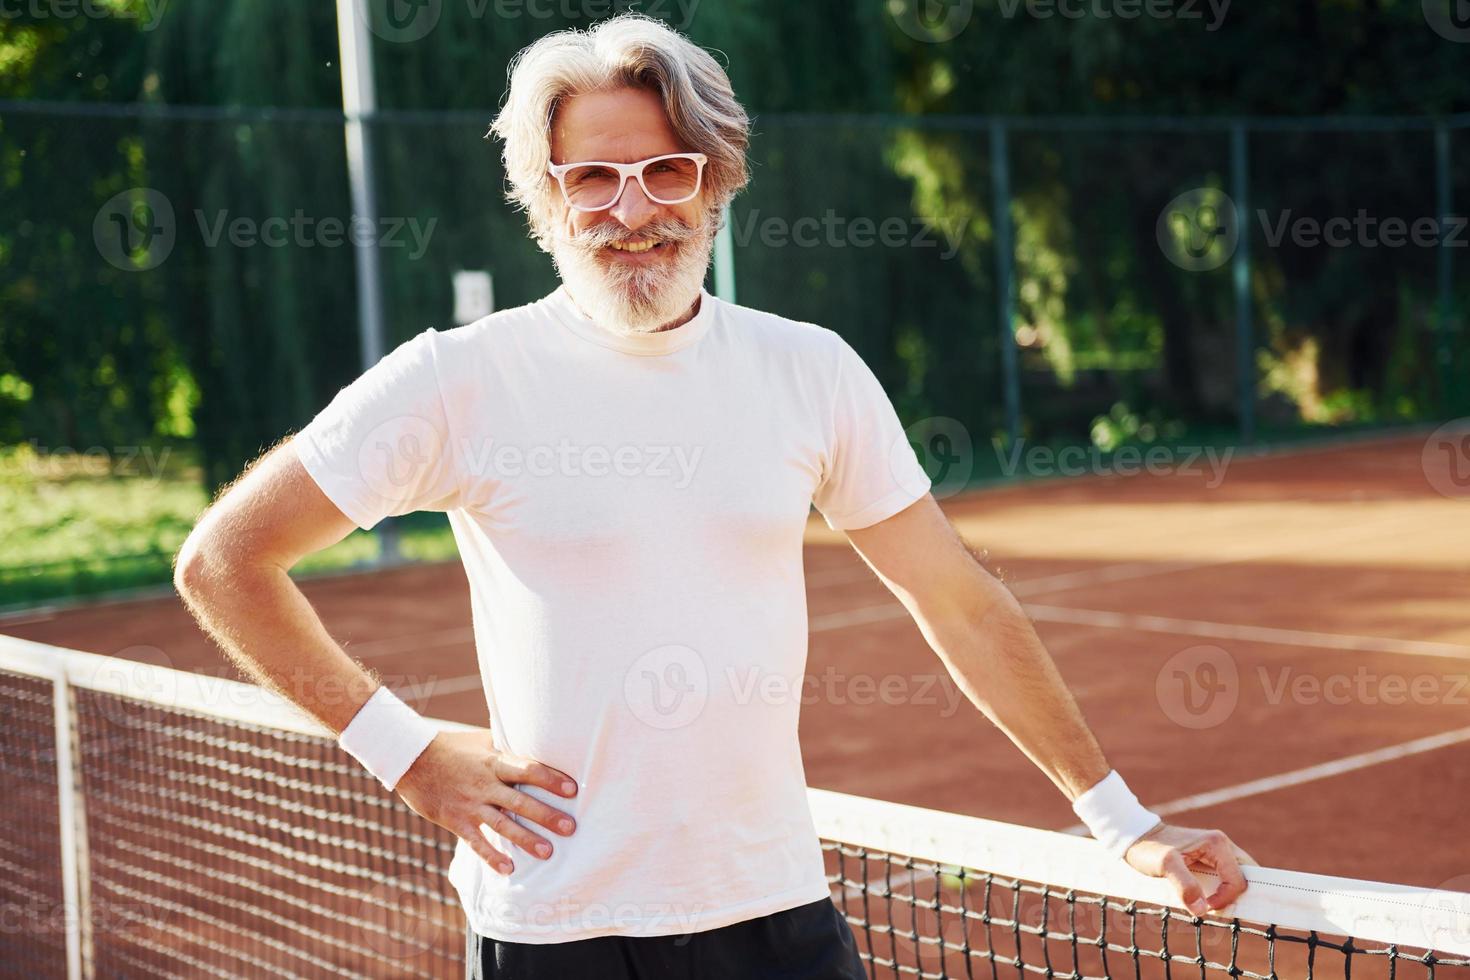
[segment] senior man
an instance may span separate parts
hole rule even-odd
[[[1018,602],[978,564],[929,494],[930,486],[876,377],[837,332],[717,300],[702,288],[722,210],[747,181],[748,118],[713,56],[653,19],[623,14],[588,30],[549,34],[518,55],[493,133],[502,139],[510,192],[562,279],[551,295],[454,330],[421,332],[340,392],[298,435],[261,458],[208,510],[178,556],[176,582],[192,611],[239,665],[322,720],[356,758],[418,813],[459,837],[450,875],[469,917],[469,976],[514,978],[863,977],[853,935],[830,899],[796,737],[800,697],[750,697],[771,676],[798,692],[808,650],[801,542],[812,503],[903,603],[966,695],[1066,794],[1096,837],[1140,871],[1172,880],[1184,905],[1197,912],[1225,906],[1243,892],[1245,855],[1221,832],[1171,827],[1143,808],[1108,763]],[[467,574],[490,729],[438,733],[335,644],[286,572],[302,557],[386,518],[419,509],[447,512]],[[1193,872],[1204,868],[1222,879],[1208,896]]]

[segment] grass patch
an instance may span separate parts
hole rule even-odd
[[[150,457],[125,456],[37,454],[29,445],[0,449],[0,527],[5,527],[5,547],[0,556],[0,609],[137,588],[165,586],[171,581],[173,557],[208,503],[196,456],[189,447],[164,447]],[[400,520],[400,552],[407,561],[432,561],[452,558],[457,553],[444,515],[423,514]],[[295,571],[306,574],[330,572],[375,564],[381,555],[376,534],[357,530],[335,546],[305,558]]]

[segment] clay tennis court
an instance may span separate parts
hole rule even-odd
[[[1462,890],[1470,886],[1470,838],[1463,833],[1464,792],[1470,773],[1470,489],[1436,460],[1421,432],[1299,451],[1232,457],[1220,475],[1176,455],[1172,472],[1086,475],[975,492],[941,501],[968,541],[1022,598],[1109,756],[1144,802],[1183,824],[1223,826],[1264,865]],[[805,550],[812,641],[800,734],[810,785],[1053,829],[1074,823],[1065,799],[955,688],[907,615],[840,536],[813,516]],[[453,563],[310,580],[303,586],[333,635],[429,715],[485,724],[463,571]],[[11,616],[0,621],[0,632],[56,645],[235,677],[174,597],[162,597]]]

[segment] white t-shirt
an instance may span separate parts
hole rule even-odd
[[[539,828],[556,850],[545,862],[490,833],[516,870],[502,877],[460,842],[449,873],[477,933],[504,941],[552,943],[605,935],[658,936],[706,930],[814,902],[829,894],[806,793],[797,732],[808,636],[801,543],[812,502],[835,530],[868,527],[915,503],[931,487],[879,382],[853,349],[831,330],[723,302],[704,292],[695,318],[675,329],[629,339],[594,324],[561,288],[541,300],[443,333],[429,329],[395,350],[338,395],[294,440],[301,462],[329,498],[361,528],[413,510],[446,510],[468,576],[478,659],[496,748],[551,765],[578,780],[579,794],[571,801],[530,786],[522,789],[577,818],[570,839]]]

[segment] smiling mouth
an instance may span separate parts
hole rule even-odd
[[[612,250],[629,254],[644,254],[666,248],[667,242],[655,240],[650,241],[628,242],[617,242],[607,246]]]

